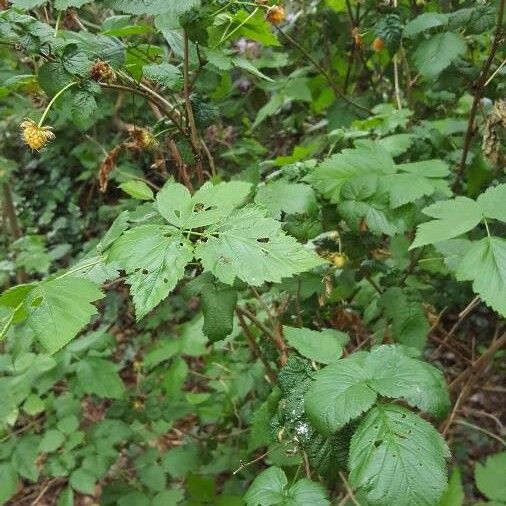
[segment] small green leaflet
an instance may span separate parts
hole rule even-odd
[[[475,469],[475,479],[477,487],[485,496],[491,500],[506,503],[506,484],[504,480],[504,475],[506,467],[506,452],[502,452],[497,454],[489,456],[486,460],[484,464],[477,463]]]
[[[481,208],[486,218],[494,219],[506,222],[506,184],[502,184],[497,186],[489,188],[477,198],[477,203]]]
[[[370,411],[360,423],[351,441],[349,457],[350,481],[351,485],[366,493],[368,503],[372,506],[432,506],[437,503],[446,487],[446,472],[445,459],[449,457],[449,452],[443,439],[433,426],[415,414],[400,406],[387,404],[377,406]]]
[[[443,32],[432,36],[419,44],[413,56],[416,66],[421,74],[428,80],[433,80],[447,67],[460,56],[466,52],[467,46],[465,40],[461,35],[451,32]]]
[[[103,294],[96,285],[85,279],[73,276],[65,276],[39,283],[29,292],[24,301],[24,307],[28,315],[27,323],[34,331],[37,338],[50,353],[54,353],[67,344],[90,320],[93,315],[97,314],[96,307],[90,303],[102,298]]]
[[[403,33],[403,37],[413,37],[426,30],[436,27],[443,26],[447,25],[449,16],[443,13],[430,12],[426,12],[416,17],[408,22],[404,28]]]
[[[141,225],[124,233],[113,245],[110,250],[107,261],[116,262],[128,273],[127,281],[131,286],[137,319],[141,319],[167,296],[179,280],[183,277],[186,264],[192,260],[193,254],[191,244],[173,227],[157,225]]]
[[[484,238],[479,241],[474,242],[472,246],[462,259],[456,271],[456,278],[460,281],[473,281],[473,291],[479,294],[483,301],[493,309],[504,316],[506,316],[506,239],[493,236]]]
[[[233,212],[224,222],[209,229],[210,236],[206,242],[199,242],[195,250],[196,257],[200,259],[205,269],[212,272],[221,282],[232,285],[236,277],[251,285],[258,286],[267,281],[279,282],[285,277],[289,277],[326,263],[315,254],[305,248],[292,237],[288,236],[282,232],[280,223],[270,218],[266,217],[260,208],[251,206]]]
[[[247,506],[263,506],[268,505],[291,506],[327,506],[331,504],[326,497],[326,492],[324,488],[321,484],[305,479],[298,480],[295,484],[288,486],[288,480],[283,470],[277,466],[273,466],[268,468],[258,475],[253,482],[247,492],[244,498]]]
[[[110,361],[94,357],[87,357],[77,363],[77,382],[84,392],[90,394],[94,394],[101,398],[118,399],[122,397],[124,390],[124,385],[116,370],[116,366]]]
[[[287,326],[283,326],[283,333],[289,345],[294,348],[305,357],[320,363],[328,364],[336,361],[341,357],[344,345],[349,339],[347,335],[333,329],[326,329],[321,331],[317,331],[305,328],[299,328]]]
[[[433,366],[404,354],[401,347],[394,345],[382,345],[369,352],[365,352],[342,359],[318,371],[315,376],[315,380],[305,397],[306,412],[313,423],[323,434],[330,434],[343,427],[347,423],[372,407],[378,394],[389,398],[401,398],[411,405],[439,417],[444,416],[449,406],[449,397],[442,374]]]
[[[119,186],[123,191],[132,197],[139,200],[153,200],[154,197],[153,192],[147,184],[142,181],[138,180],[130,180],[123,183]]]

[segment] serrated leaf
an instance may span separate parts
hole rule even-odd
[[[123,191],[132,197],[139,200],[153,200],[154,196],[153,192],[147,184],[142,181],[138,180],[130,180],[121,184],[120,187]]]
[[[204,316],[203,333],[212,341],[217,341],[225,338],[232,332],[234,312],[237,302],[237,291],[230,287],[221,283],[206,283],[201,291],[201,295],[202,311]]]
[[[144,77],[161,85],[175,91],[179,91],[182,88],[183,78],[181,71],[176,67],[168,63],[162,63],[160,64],[155,64],[145,65],[143,68],[143,73]]]
[[[79,8],[88,3],[91,3],[92,0],[55,0],[55,8],[59,10],[65,10],[72,7],[75,8]]]
[[[413,37],[426,30],[440,26],[444,26],[448,24],[448,15],[443,13],[430,12],[426,12],[416,17],[408,22],[404,28],[403,35],[407,37]]]
[[[101,398],[119,399],[123,396],[124,390],[124,386],[122,381],[117,372],[116,367],[112,362],[100,358],[88,357],[78,362],[76,371],[78,384],[85,393],[96,395]]]
[[[141,15],[154,15],[168,13],[173,13],[177,16],[191,9],[200,5],[200,0],[186,0],[182,2],[179,0],[106,0],[106,4],[109,8],[130,14]]]
[[[316,201],[313,189],[308,185],[297,183],[290,183],[283,180],[279,180],[259,187],[255,198],[255,202],[269,211],[269,215],[277,219],[281,218],[281,213],[292,214],[299,214],[306,213],[316,205]]]
[[[472,246],[462,259],[457,269],[456,274],[457,279],[461,281],[472,281],[475,293],[479,294],[483,301],[493,309],[502,315],[506,317],[506,239],[493,236],[486,237],[476,242]]]
[[[370,372],[371,378],[368,384],[381,396],[392,398],[404,398],[409,405],[418,408],[440,418],[446,415],[450,406],[450,401],[443,375],[437,368],[423,361],[407,356],[395,345],[384,345],[373,349],[365,361],[365,368]]]
[[[486,459],[485,464],[477,463],[475,469],[475,479],[478,489],[488,498],[497,501],[506,502],[506,483],[504,479],[504,474],[506,467],[506,452],[502,452],[490,456]]]
[[[411,249],[428,244],[432,244],[458,236],[474,228],[483,218],[483,213],[479,205],[474,201],[466,197],[459,196],[454,199],[437,202],[427,207],[423,211],[425,214],[436,219],[425,223],[418,226],[415,239],[410,248]]]
[[[416,300],[410,300],[404,291],[398,287],[391,287],[382,294],[379,303],[384,312],[385,316],[392,322],[392,333],[396,342],[419,349],[423,349],[426,341],[430,326],[422,306],[420,302]]]
[[[434,35],[428,39],[419,44],[414,54],[414,61],[419,71],[426,79],[433,80],[447,67],[457,58],[466,52],[467,46],[465,40],[461,35],[451,32],[445,32]]]
[[[192,246],[185,238],[172,227],[156,225],[141,225],[126,232],[114,243],[110,250],[107,261],[116,262],[128,274],[127,281],[130,285],[136,312],[137,319],[142,318],[165,298],[183,276],[186,264],[192,260],[193,256]]]
[[[89,128],[94,123],[94,116],[98,109],[98,106],[94,95],[87,91],[79,90],[72,95],[72,120],[80,129],[85,130]]]
[[[192,196],[182,184],[167,182],[157,195],[156,201],[159,212],[169,223],[183,229],[198,228],[216,223],[222,218],[226,216],[235,208],[243,203],[250,191],[250,183],[234,181],[214,185],[209,182],[205,184]]]
[[[196,257],[201,260],[205,270],[209,271],[222,282],[228,284],[233,284],[236,277],[251,285],[258,286],[267,281],[280,282],[282,278],[292,276],[326,263],[315,254],[305,248],[292,237],[285,235],[281,230],[280,223],[270,218],[266,217],[260,209],[255,207],[248,207],[232,213],[224,222],[208,229],[209,236],[206,242],[199,242],[195,250]]]
[[[299,328],[287,326],[283,326],[283,333],[289,345],[294,348],[305,357],[320,363],[327,364],[334,362],[341,357],[344,345],[348,339],[347,335],[333,329],[325,329],[321,331],[316,331],[305,328]]]
[[[44,91],[49,95],[54,95],[65,86],[73,81],[73,78],[71,74],[67,72],[61,63],[44,63],[39,69],[37,76],[39,84]]]
[[[48,0],[10,0],[12,6],[17,8],[24,9],[33,9],[45,3]]]
[[[92,316],[98,313],[96,309],[91,303],[102,298],[103,294],[96,285],[82,278],[71,276],[64,277],[42,282],[35,287],[27,296],[24,302],[24,307],[28,314],[27,322],[33,330],[37,338],[50,353],[54,353],[70,342],[83,327],[88,324]]]
[[[324,434],[328,435],[343,427],[351,420],[357,417],[372,406],[376,400],[377,394],[368,384],[371,376],[358,361],[342,359],[318,371],[315,376],[315,380],[305,397],[305,407],[308,417],[318,430]]]
[[[506,184],[502,184],[497,186],[489,188],[477,198],[477,203],[482,210],[486,218],[496,219],[501,221],[506,222]]]
[[[437,503],[446,487],[446,476],[445,459],[450,455],[442,437],[429,423],[402,407],[388,404],[374,407],[360,423],[351,441],[349,458],[350,484],[365,493],[368,503],[372,506],[432,506]]]

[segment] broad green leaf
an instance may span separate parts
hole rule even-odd
[[[461,235],[477,226],[483,218],[483,213],[479,205],[474,201],[466,197],[459,196],[454,199],[437,202],[425,208],[423,212],[427,215],[435,219],[418,226],[415,239],[410,248],[411,249],[425,245],[432,244],[452,238]]]
[[[72,488],[68,487],[61,492],[58,498],[58,500],[56,506],[74,506],[74,494]]]
[[[184,498],[184,492],[178,488],[173,490],[166,490],[156,495],[153,499],[151,506],[162,506],[175,505],[180,503]]]
[[[87,470],[83,468],[79,468],[71,473],[69,483],[73,489],[84,494],[91,495],[94,493],[95,487],[95,477]]]
[[[174,339],[165,338],[167,339],[160,339],[151,347],[146,350],[143,361],[144,366],[150,369],[161,363],[170,359],[181,351],[181,341]]]
[[[481,493],[491,500],[506,502],[506,483],[504,479],[506,467],[506,452],[502,452],[488,457],[484,464],[477,463],[475,469],[475,478],[476,484]]]
[[[309,505],[314,506],[329,506],[330,502],[327,499],[327,494],[323,485],[312,481],[308,479],[300,479],[287,490],[287,499],[282,504],[286,506],[305,506]]]
[[[501,221],[506,222],[506,184],[502,184],[497,186],[489,188],[477,198],[477,203],[482,210],[486,218],[496,219]]]
[[[71,341],[82,328],[90,322],[91,317],[97,313],[95,306],[90,304],[104,296],[96,285],[82,278],[71,276],[67,276],[41,282],[28,294],[24,302],[24,306],[28,316],[28,323],[35,333],[36,337],[50,353],[54,353]]]
[[[37,465],[38,453],[38,449],[41,437],[33,435],[27,435],[17,442],[13,453],[10,460],[13,467],[21,476],[33,482],[37,482],[39,475],[39,469]]]
[[[428,12],[417,16],[417,17],[409,21],[404,28],[403,32],[403,36],[408,37],[413,37],[424,31],[435,27],[444,26],[448,24],[448,16],[447,14],[432,12]]]
[[[370,506],[434,506],[446,488],[446,473],[445,460],[449,455],[445,442],[439,433],[427,422],[401,406],[385,404],[374,407],[361,421],[351,441],[348,465],[350,470],[349,480],[351,485],[364,492]]]
[[[249,193],[251,186],[249,182],[233,181],[215,185],[206,182],[192,197],[184,185],[170,182],[166,183],[156,197],[157,207],[161,215],[171,224],[183,229],[197,228],[214,224],[227,215],[236,207],[242,204]]]
[[[410,299],[402,289],[398,287],[391,287],[382,294],[379,303],[385,315],[392,323],[391,331],[395,341],[421,350],[425,345],[430,326],[420,301]]]
[[[17,8],[24,9],[32,9],[37,7],[45,3],[48,0],[11,0],[11,2],[12,6]]]
[[[502,315],[506,317],[506,239],[493,236],[484,238],[479,241],[474,242],[472,246],[462,259],[457,269],[456,276],[459,281],[473,281],[473,291],[481,296],[484,302],[493,309]]]
[[[416,66],[421,74],[428,80],[433,80],[447,67],[455,60],[466,52],[467,46],[464,38],[459,34],[451,32],[443,32],[432,36],[419,44],[414,54],[414,59]]]
[[[200,0],[123,0],[106,0],[106,4],[109,8],[130,14],[141,15],[154,15],[168,13],[172,13],[176,16],[181,14],[191,9],[200,5]]]
[[[88,3],[91,3],[92,0],[55,0],[55,8],[59,10],[65,10],[72,7],[75,8],[79,8]]]
[[[292,183],[282,180],[278,180],[259,187],[254,201],[259,205],[265,207],[273,218],[279,219],[282,212],[288,214],[299,214],[306,213],[317,205],[313,189],[308,185],[296,183]]]
[[[18,488],[18,476],[11,463],[7,462],[2,462],[0,465],[0,504],[4,504],[17,492]]]
[[[119,186],[126,193],[132,197],[139,200],[153,200],[154,197],[153,192],[147,184],[142,181],[138,180],[130,180],[123,183]]]
[[[212,341],[217,341],[225,338],[232,332],[234,312],[237,302],[237,291],[229,286],[219,283],[210,282],[205,284],[200,292],[201,296],[202,310],[204,316],[203,333]]]
[[[104,359],[92,357],[88,357],[78,362],[76,371],[78,384],[85,393],[97,395],[98,397],[105,398],[118,399],[122,397],[124,392],[124,386],[122,381],[118,374],[116,366],[111,362]]]
[[[199,242],[195,250],[195,254],[202,262],[204,269],[212,273],[222,282],[228,284],[233,284],[236,277],[251,285],[258,286],[267,281],[280,282],[282,278],[292,276],[318,266],[325,263],[316,254],[305,248],[292,237],[285,235],[281,230],[280,223],[270,218],[265,217],[262,211],[255,207],[247,207],[231,214],[226,220],[208,230],[209,236],[206,242]]]
[[[458,467],[454,467],[449,481],[448,486],[437,505],[438,506],[462,506],[465,497],[462,482],[461,474]]]
[[[183,81],[183,77],[180,70],[176,67],[168,63],[162,63],[160,64],[151,64],[143,67],[143,73],[144,77],[174,91],[178,91],[181,89]]]
[[[197,469],[200,464],[199,451],[197,446],[193,444],[187,444],[183,446],[172,448],[163,455],[161,463],[163,467],[171,477],[178,478],[183,478],[191,471]]]
[[[396,345],[384,345],[373,349],[365,361],[364,365],[371,377],[368,383],[379,395],[391,398],[404,398],[409,405],[418,408],[440,418],[447,414],[450,404],[449,396],[443,375],[437,368],[421,360],[407,356]]]
[[[343,427],[351,420],[357,417],[370,408],[376,400],[377,394],[368,384],[371,377],[368,371],[356,360],[341,359],[318,371],[315,376],[315,380],[305,397],[305,409],[308,416],[317,429],[324,434],[330,434]]]
[[[85,130],[89,128],[93,124],[95,115],[98,109],[98,106],[94,95],[87,91],[79,90],[72,94],[72,120],[80,129]]]
[[[66,85],[70,83],[74,80],[72,75],[68,72],[65,69],[61,63],[53,63],[46,63],[41,66],[38,71],[38,80],[41,87],[48,95],[54,95]]]
[[[377,235],[385,234],[391,236],[396,235],[399,231],[396,225],[388,219],[384,211],[369,203],[356,200],[346,200],[339,204],[338,208],[340,212],[347,221],[353,224],[354,228],[358,230],[362,226],[367,226],[368,230]]]
[[[40,452],[48,453],[56,451],[64,443],[65,439],[65,435],[61,431],[52,429],[45,432],[40,443],[39,448]]]
[[[287,487],[288,481],[284,472],[280,467],[272,466],[263,471],[254,479],[247,492],[244,498],[247,506],[268,506],[282,504],[284,497],[285,488]]]
[[[166,476],[164,471],[161,465],[154,463],[153,464],[146,466],[141,467],[138,471],[138,475],[140,480],[148,489],[156,492],[160,492],[164,490],[166,486]]]
[[[330,328],[320,331],[316,331],[305,328],[299,328],[287,326],[283,326],[283,333],[289,345],[294,348],[305,357],[320,363],[327,364],[334,362],[340,358],[343,350],[343,346],[348,340],[348,335]]]
[[[128,274],[127,281],[130,285],[136,312],[137,319],[141,319],[167,296],[184,274],[186,264],[191,261],[193,257],[192,248],[189,242],[171,227],[156,225],[141,225],[125,232],[111,247],[108,257],[108,262],[115,261]]]

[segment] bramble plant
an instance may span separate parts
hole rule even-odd
[[[0,0],[0,72],[2,220],[0,319],[0,504],[206,505],[287,506],[451,506],[484,499],[491,505],[506,503],[501,477],[505,467],[500,402],[504,365],[506,300],[505,59],[505,1],[292,0],[282,4],[269,0]]]

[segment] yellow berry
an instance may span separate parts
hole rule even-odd
[[[340,253],[334,253],[329,256],[329,258],[331,261],[338,269],[342,269],[348,262],[348,258],[346,254]]]
[[[25,119],[20,125],[22,133],[22,138],[25,144],[29,146],[32,149],[37,151],[43,148],[47,142],[51,141],[55,138],[55,134],[52,132],[50,127],[41,126],[29,119]]]

